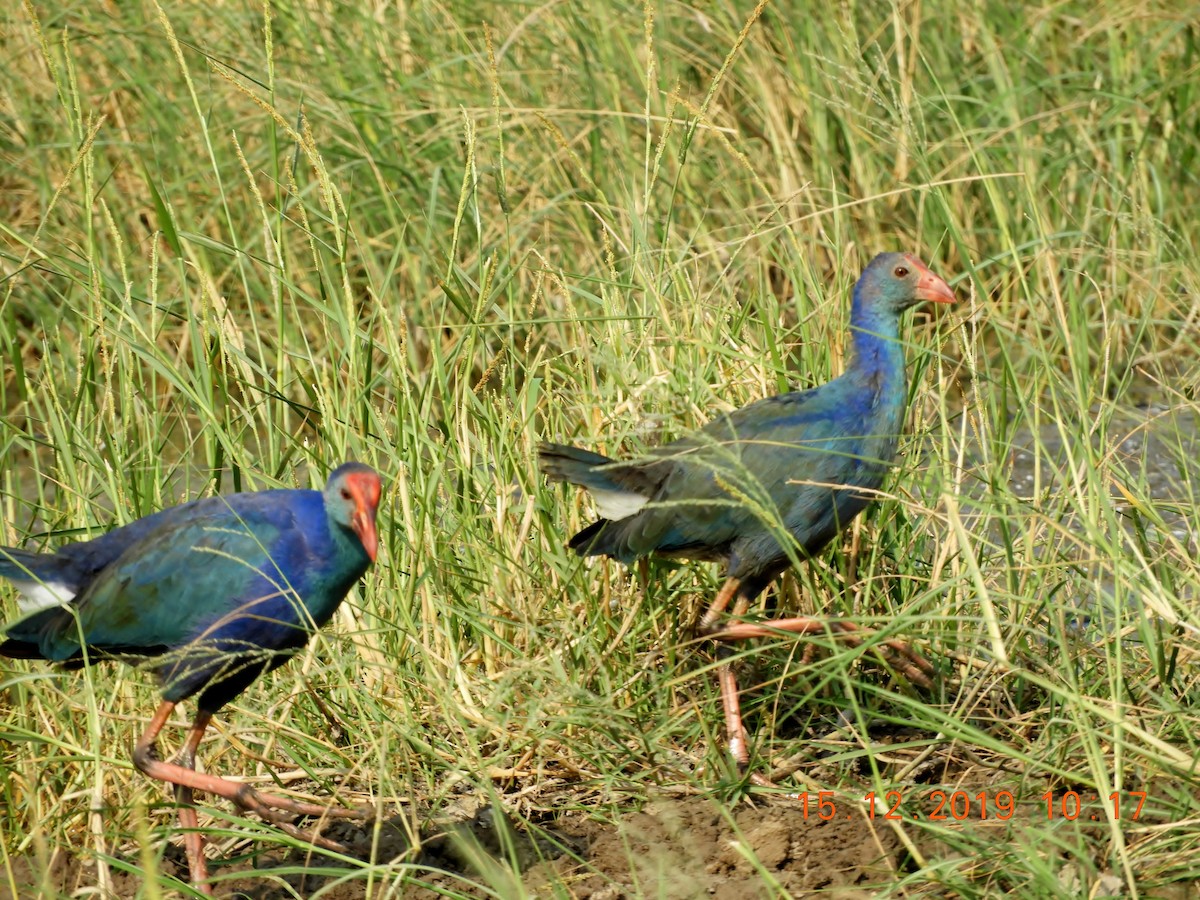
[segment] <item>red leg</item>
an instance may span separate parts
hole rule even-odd
[[[700,621],[698,628],[700,633],[714,640],[725,642],[778,635],[782,632],[802,634],[831,633],[854,647],[862,646],[864,638],[874,633],[848,622],[810,617],[793,617],[757,623],[736,622],[719,627],[715,624],[736,595],[732,616],[737,619],[746,614],[751,598],[737,593],[741,582],[731,577],[724,584]],[[739,694],[732,660],[725,659],[718,670],[718,676],[724,713],[728,751],[741,769],[749,764],[748,736],[741,717]],[[905,675],[911,681],[927,689],[932,687],[933,666],[902,641],[891,639],[880,643],[877,648],[886,661]],[[752,775],[750,780],[762,786],[775,787],[771,781],[762,776]]]
[[[745,768],[749,763],[748,737],[740,715],[740,700],[732,660],[727,660],[721,664],[718,674],[721,696],[724,712],[728,751],[740,768]],[[718,652],[723,656],[728,652],[721,647]]]
[[[135,765],[148,776],[188,790],[197,790],[229,799],[243,812],[253,812],[296,838],[330,850],[345,852],[346,848],[341,844],[298,828],[287,821],[289,815],[353,817],[363,817],[364,811],[329,808],[257,791],[248,785],[235,783],[211,774],[196,772],[193,768],[174,762],[164,762],[157,759],[154,742],[176,704],[165,700],[157,710],[146,731],[135,747],[133,757]],[[184,752],[190,747],[193,760],[195,749],[211,716],[202,712],[197,718]]]
[[[740,713],[740,698],[733,661],[729,659],[720,667],[718,675],[725,718],[728,751],[743,771],[749,765],[748,735]],[[706,614],[705,621],[713,621],[728,604],[730,598],[736,593],[738,582],[731,578],[722,589]],[[739,596],[735,604],[732,614],[739,617],[745,614],[750,602],[749,597]],[[777,788],[776,784],[766,777],[756,773],[750,773],[751,782],[762,787]],[[722,647],[717,651],[721,655],[728,655],[728,650]]]
[[[723,614],[729,603],[736,593],[740,583],[738,579],[728,578],[704,614],[698,626],[699,632],[704,635],[709,634],[718,618]]]
[[[748,736],[743,724],[740,712],[740,701],[733,661],[726,658],[717,671],[724,713],[728,751],[740,768],[744,769],[749,764]],[[700,633],[707,633],[712,630],[714,622],[723,614],[731,599],[736,595],[740,582],[731,577],[725,583],[703,616],[699,624]],[[740,615],[744,613],[749,601],[739,596],[735,608],[735,614]],[[718,652],[723,657],[728,657],[728,651],[723,649]]]
[[[193,788],[182,785],[176,785],[176,797],[180,827],[184,832],[185,847],[189,865],[191,881],[202,893],[211,894],[208,878],[207,862],[204,852],[205,839],[199,828],[198,818],[193,799]],[[196,754],[205,731],[211,719],[211,714],[199,710],[187,740],[174,759],[177,764],[194,771]]]

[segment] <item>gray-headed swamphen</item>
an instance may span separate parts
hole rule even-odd
[[[256,791],[249,786],[195,771],[195,754],[212,716],[262,674],[286,662],[328,621],[353,585],[362,577],[377,555],[376,513],[383,488],[377,472],[365,465],[349,461],[330,474],[325,490],[267,490],[206,498],[164,510],[88,541],[68,544],[49,554],[0,547],[0,575],[16,584],[32,613],[6,627],[0,655],[48,660],[73,668],[110,658],[151,661],[162,684],[162,702],[133,752],[134,763],[146,775],[175,785],[192,879],[207,894],[208,874],[191,791],[217,794],[307,840],[340,850],[340,844],[300,830],[285,819],[295,815],[360,815],[354,810],[330,809]],[[174,761],[159,760],[154,743],[177,703],[195,695],[197,708],[191,731]]]
[[[717,625],[721,616],[734,598],[733,617],[742,618],[753,599],[795,561],[814,556],[872,501],[893,462],[906,411],[907,392],[904,353],[899,334],[900,313],[922,301],[950,303],[956,299],[948,285],[912,254],[884,253],[871,260],[854,287],[850,325],[850,350],[843,375],[821,386],[767,398],[717,418],[696,433],[657,448],[640,458],[618,461],[575,447],[549,443],[539,446],[540,468],[551,482],[567,482],[589,490],[602,517],[572,537],[568,546],[583,556],[605,555],[627,564],[650,555],[723,562],[728,578],[700,622],[700,633],[717,641],[734,641],[780,633],[832,633],[857,646],[865,633],[848,622],[805,617]],[[733,667],[727,662],[719,671],[729,750],[741,768],[749,764],[749,754]],[[929,687],[933,667],[902,642],[885,640],[879,648],[913,682]]]

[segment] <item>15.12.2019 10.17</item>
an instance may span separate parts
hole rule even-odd
[[[1108,818],[1119,819],[1124,815],[1138,822],[1147,795],[1145,791],[1113,792],[1107,796],[1109,806],[1103,806],[1100,794],[1084,794],[1073,790],[1057,793],[1051,790],[1041,795],[1048,820],[1059,818],[1070,820],[1081,819],[1099,821]],[[985,790],[972,794],[963,790],[948,792],[938,789],[929,793],[926,799],[933,807],[925,818],[930,821],[960,821],[971,818],[1009,820],[1017,812],[1017,801],[1012,791],[1002,790],[992,793]],[[860,802],[866,807],[859,814],[865,813],[868,819],[899,820],[921,818],[916,812],[905,813],[901,808],[905,799],[902,791],[892,790],[880,797],[874,791],[864,794]],[[816,819],[827,821],[838,817],[838,794],[833,791],[820,791],[815,793],[801,792],[790,796],[800,803],[803,818],[808,819],[811,812]],[[1128,794],[1128,802],[1122,803],[1122,793]],[[856,813],[849,812],[843,817],[852,818]]]

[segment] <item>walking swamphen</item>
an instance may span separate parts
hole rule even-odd
[[[71,543],[47,555],[0,547],[0,575],[15,583],[34,612],[6,627],[0,654],[15,658],[44,659],[75,668],[108,658],[151,659],[162,685],[162,702],[133,752],[135,765],[149,776],[175,785],[193,881],[207,893],[207,870],[192,795],[194,789],[226,797],[244,811],[253,811],[292,834],[338,850],[341,845],[301,831],[284,819],[291,815],[359,814],[355,811],[334,810],[256,791],[249,786],[195,771],[195,754],[211,717],[263,673],[285,663],[326,622],[376,557],[378,542],[375,520],[382,489],[379,475],[367,465],[350,462],[333,471],[324,490],[271,490],[205,498],[164,510],[85,542]],[[197,695],[197,711],[187,740],[172,762],[159,761],[154,744],[177,702]]]
[[[732,641],[780,633],[832,633],[857,646],[865,633],[848,622],[802,617],[718,626],[717,621],[734,598],[733,617],[742,618],[753,599],[794,561],[813,557],[870,503],[892,464],[905,415],[907,393],[904,354],[899,337],[900,313],[921,301],[954,302],[950,287],[912,254],[887,253],[876,256],[863,272],[853,290],[850,351],[843,375],[821,386],[763,399],[716,419],[699,431],[634,459],[618,461],[571,446],[544,443],[539,449],[540,468],[551,482],[568,482],[589,490],[602,517],[575,535],[568,545],[581,556],[604,555],[628,564],[649,555],[724,562],[727,580],[700,622],[700,633],[718,641]],[[728,661],[719,671],[729,750],[741,768],[749,764],[749,755],[734,672]],[[880,649],[911,681],[929,687],[930,664],[900,641],[885,641]]]

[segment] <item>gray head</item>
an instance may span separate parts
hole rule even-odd
[[[935,274],[915,255],[907,253],[884,253],[876,256],[864,270],[854,288],[853,302],[855,311],[865,314],[876,313],[889,313],[896,315],[919,302],[928,301],[943,303],[955,303],[956,297],[945,281]]]
[[[330,476],[323,493],[327,513],[334,522],[356,534],[369,558],[374,561],[377,555],[378,539],[375,522],[377,508],[381,497],[382,485],[379,475],[369,466],[355,462],[347,462],[338,467]]]

